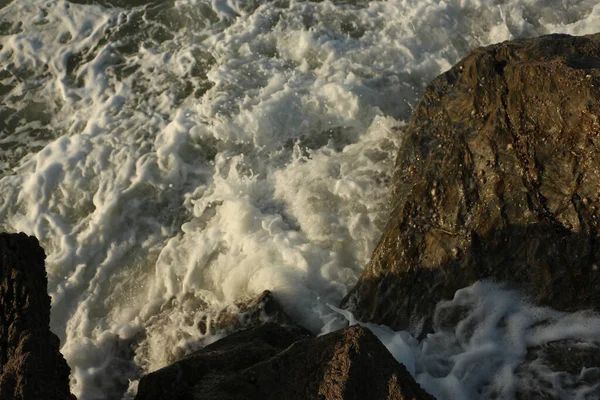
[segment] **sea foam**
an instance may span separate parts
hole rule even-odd
[[[331,307],[334,312],[320,334],[324,334],[345,325],[344,320],[350,325],[359,324],[373,331],[397,360],[404,364],[422,387],[439,399],[484,399],[526,397],[592,399],[600,397],[600,368],[593,362],[586,362],[582,354],[600,355],[600,315],[591,312],[565,313],[533,305],[521,295],[498,284],[482,281],[457,291],[453,299],[438,303],[433,320],[433,331],[420,342],[407,332],[395,332],[387,327],[358,321],[347,311]],[[574,357],[575,369],[569,367],[564,357]]]

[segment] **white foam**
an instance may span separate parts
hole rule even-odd
[[[396,359],[406,366],[408,370],[425,389],[439,399],[459,399],[515,398],[516,392],[526,396],[534,394],[550,398],[597,398],[600,394],[600,378],[576,383],[590,369],[590,377],[600,372],[597,365],[585,363],[579,366],[581,371],[571,375],[565,370],[554,370],[553,365],[543,357],[527,357],[528,353],[554,345],[566,353],[579,346],[598,355],[600,351],[600,316],[591,312],[565,313],[531,305],[520,294],[489,282],[480,282],[456,292],[454,300],[441,302],[436,308],[433,324],[434,332],[419,342],[407,332],[393,332],[388,327],[358,321],[347,311],[331,308],[351,324],[359,324],[368,328],[375,333]],[[325,334],[343,325],[335,315],[330,315],[331,320],[320,333]]]
[[[145,371],[159,367],[208,339],[196,325],[206,309],[219,309],[240,298],[272,289],[291,315],[316,332],[329,321],[327,303],[336,304],[358,278],[385,224],[391,171],[401,133],[424,86],[475,47],[498,41],[559,31],[581,34],[597,31],[600,23],[596,1],[508,1],[406,1],[372,2],[361,5],[293,2],[282,4],[228,0],[181,0],[130,9],[74,4],[61,0],[18,0],[0,9],[5,35],[0,37],[0,84],[13,88],[2,99],[15,130],[0,137],[0,167],[7,173],[0,178],[0,229],[35,234],[46,249],[52,309],[52,329],[58,334],[73,372],[72,389],[80,399],[101,399],[111,390],[114,370],[133,380],[136,370],[118,355],[122,345],[143,334],[135,360]]]

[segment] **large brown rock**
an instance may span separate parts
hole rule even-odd
[[[0,400],[29,400],[33,399],[56,400],[74,399],[69,390],[69,368],[59,349],[59,339],[50,330],[50,298],[47,293],[47,279],[44,263],[45,255],[36,238],[22,234],[14,234],[0,233]]]
[[[557,35],[507,42],[476,50],[429,85],[417,107],[399,150],[393,182],[392,211],[386,230],[360,280],[343,302],[343,306],[351,308],[359,319],[387,325],[397,330],[407,328],[418,335],[427,332],[435,304],[442,299],[451,299],[456,290],[483,278],[508,283],[523,290],[538,304],[569,311],[585,308],[599,309],[600,300],[600,249],[598,235],[600,180],[600,34],[581,37]]]
[[[258,327],[236,333],[216,342],[172,365],[148,375],[141,380],[136,400],[164,399],[249,400],[277,399],[298,400],[324,399],[333,400],[368,399],[433,399],[414,380],[404,367],[396,361],[379,340],[367,329],[357,326],[316,338],[299,335],[278,325],[269,323]]]

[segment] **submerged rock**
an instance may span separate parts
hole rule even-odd
[[[258,326],[270,322],[276,323],[292,330],[300,330],[304,333],[304,329],[295,324],[285,312],[281,306],[274,297],[271,291],[265,290],[262,294],[255,298],[247,299],[237,301],[233,306],[224,308],[218,311],[214,314],[206,314],[202,319],[199,327],[202,333],[219,334],[225,334],[234,332],[238,330]]]
[[[600,398],[600,342],[581,342],[574,340],[561,340],[551,342],[544,345],[531,348],[528,352],[526,361],[517,367],[515,372],[522,383],[516,391],[515,396],[518,400],[524,399],[541,398],[549,399],[556,398],[569,398],[596,399]],[[572,393],[565,393],[561,388],[568,388]]]
[[[221,400],[274,399],[302,400],[319,399],[433,399],[414,380],[404,367],[396,361],[379,340],[367,329],[357,326],[316,338],[309,337],[272,323],[235,333],[208,346],[170,366],[145,376],[140,382],[136,400],[165,399],[217,399]]]
[[[554,35],[502,43],[476,50],[429,85],[419,103],[399,150],[393,184],[391,217],[380,242],[359,281],[343,302],[343,306],[351,308],[358,319],[387,325],[396,330],[408,329],[417,334],[428,333],[433,312],[437,301],[452,298],[456,290],[482,279],[506,282],[528,294],[535,303],[567,311],[589,308],[598,309],[600,304],[600,244],[598,238],[600,209],[600,34],[581,37]]]
[[[13,399],[25,400],[36,399],[55,400],[76,399],[70,392],[69,385],[70,369],[59,350],[59,338],[49,330],[50,314],[50,298],[47,293],[47,279],[44,263],[45,255],[36,238],[22,234],[14,234],[0,233],[0,399],[7,400]]]
[[[146,325],[146,329],[154,335],[167,335],[168,339],[174,337],[172,332],[160,331],[169,326],[167,322],[174,308],[185,311],[188,326],[194,326],[198,336],[194,336],[186,332],[180,332],[177,338],[178,343],[164,348],[163,366],[177,361],[186,355],[203,347],[215,340],[215,337],[221,337],[240,330],[258,326],[270,322],[277,324],[302,333],[307,333],[304,329],[295,324],[283,310],[281,306],[270,291],[266,290],[257,297],[239,299],[233,303],[219,308],[210,306],[200,298],[189,293],[179,298],[174,298],[153,318]],[[143,359],[150,356],[152,340],[143,340],[145,335],[141,334],[133,345],[136,349],[137,358],[142,361],[142,367],[148,369],[156,369],[143,364]]]

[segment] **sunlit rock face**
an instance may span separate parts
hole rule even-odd
[[[50,298],[47,293],[47,279],[44,263],[45,255],[36,238],[21,234],[0,233],[0,398],[20,400],[35,399],[61,400],[74,399],[69,390],[69,368],[59,349],[59,339],[49,329],[50,311]]]
[[[359,319],[387,325],[395,329],[408,329],[417,334],[428,333],[435,305],[439,300],[451,298],[457,290],[481,279],[507,282],[528,294],[535,303],[567,311],[598,307],[600,303],[598,227],[600,184],[600,120],[600,35],[582,36],[550,35],[532,39],[512,41],[477,49],[430,84],[419,102],[399,150],[392,188],[392,212],[384,234],[360,280],[344,301]]]

